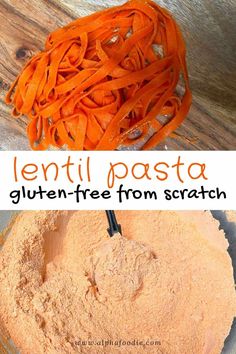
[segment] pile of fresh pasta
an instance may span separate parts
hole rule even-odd
[[[33,150],[44,150],[51,146],[58,148],[66,147],[72,150],[114,150],[121,146],[128,147],[142,142],[142,149],[150,149],[155,147],[175,130],[185,118],[191,105],[191,99],[185,57],[185,45],[180,31],[175,21],[169,13],[152,1],[131,0],[123,5],[111,8],[74,21],[67,26],[57,30],[48,36],[44,51],[31,58],[13,84],[6,97],[6,103],[14,105],[12,113],[16,118],[24,114],[28,119],[27,134]],[[175,91],[181,77],[185,80],[184,94],[180,95]],[[165,114],[168,118],[164,124],[157,118]],[[151,130],[152,134],[146,138]]]

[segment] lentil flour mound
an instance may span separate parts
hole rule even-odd
[[[117,217],[122,226],[123,234],[109,238],[107,232],[107,221],[104,211],[82,211],[70,212],[48,211],[21,212],[16,219],[0,252],[0,320],[4,328],[22,354],[88,353],[105,354],[121,353],[208,354],[220,354],[236,312],[236,298],[231,260],[227,252],[228,245],[223,232],[219,231],[218,222],[207,212],[118,211]]]

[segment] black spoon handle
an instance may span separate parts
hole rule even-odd
[[[109,228],[107,230],[109,234],[110,237],[114,236],[117,232],[118,233],[122,234],[121,229],[121,225],[119,224],[118,223],[116,219],[115,212],[112,210],[106,210],[107,219],[108,219]]]

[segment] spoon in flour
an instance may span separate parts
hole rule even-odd
[[[122,235],[121,225],[119,224],[118,224],[114,210],[106,210],[106,215],[108,220],[109,228],[107,230],[110,237],[111,237],[118,233]]]

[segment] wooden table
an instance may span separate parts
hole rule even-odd
[[[182,28],[187,43],[188,53],[188,60],[191,83],[194,96],[194,101],[187,119],[177,132],[183,138],[169,139],[159,147],[160,149],[215,150],[236,150],[236,63],[234,55],[236,51],[236,7],[235,0],[161,0],[157,2],[169,9],[175,16]],[[125,1],[73,0],[0,0],[0,129],[10,120],[10,127],[17,127],[19,137],[25,134],[25,122],[21,120],[14,121],[10,115],[10,109],[4,104],[3,99],[10,84],[19,72],[26,61],[34,54],[43,48],[46,37],[48,33],[78,17],[108,6],[112,4],[117,5]],[[2,147],[13,149],[14,137]]]

